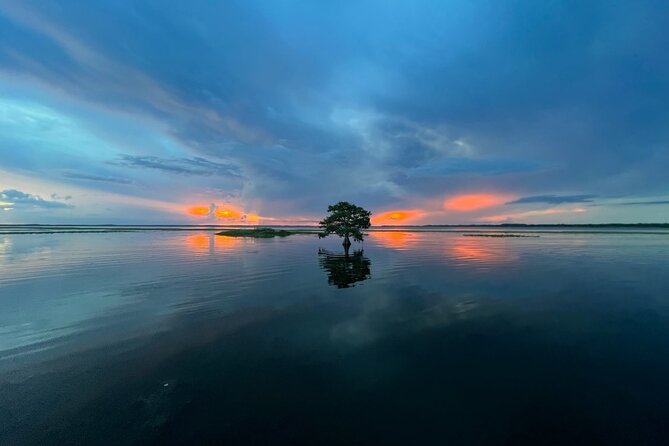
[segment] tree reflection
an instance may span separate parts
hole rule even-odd
[[[357,250],[349,254],[348,248],[342,253],[336,253],[323,249],[319,249],[319,261],[320,267],[324,269],[328,276],[328,283],[339,288],[346,288],[354,286],[356,282],[361,282],[371,277],[371,270],[370,272],[371,261],[363,255],[363,250]]]

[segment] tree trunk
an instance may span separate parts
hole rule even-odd
[[[346,248],[347,248],[351,246],[351,242],[349,238],[349,234],[346,234],[343,242],[343,246]]]

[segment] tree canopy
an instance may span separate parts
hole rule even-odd
[[[328,207],[327,212],[330,214],[322,220],[319,224],[322,230],[318,237],[325,237],[331,234],[335,234],[344,237],[344,245],[350,245],[349,237],[353,237],[355,241],[363,241],[363,229],[368,229],[371,225],[370,220],[371,212],[364,209],[351,203],[342,201]]]

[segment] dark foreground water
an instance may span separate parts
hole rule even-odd
[[[206,232],[144,232],[136,233],[0,235],[0,445],[268,444],[631,445],[669,445],[669,234],[543,234],[538,238],[481,238],[452,233],[372,233],[364,244],[364,252],[342,256],[339,241],[300,235],[283,239],[247,240],[218,237]]]

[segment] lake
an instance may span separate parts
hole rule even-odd
[[[646,445],[669,445],[669,233],[646,231],[523,231],[536,237],[502,238],[464,236],[461,232],[373,232],[345,256],[339,239],[300,235],[269,239],[242,239],[217,236],[209,230],[0,235],[0,445],[253,444]]]

